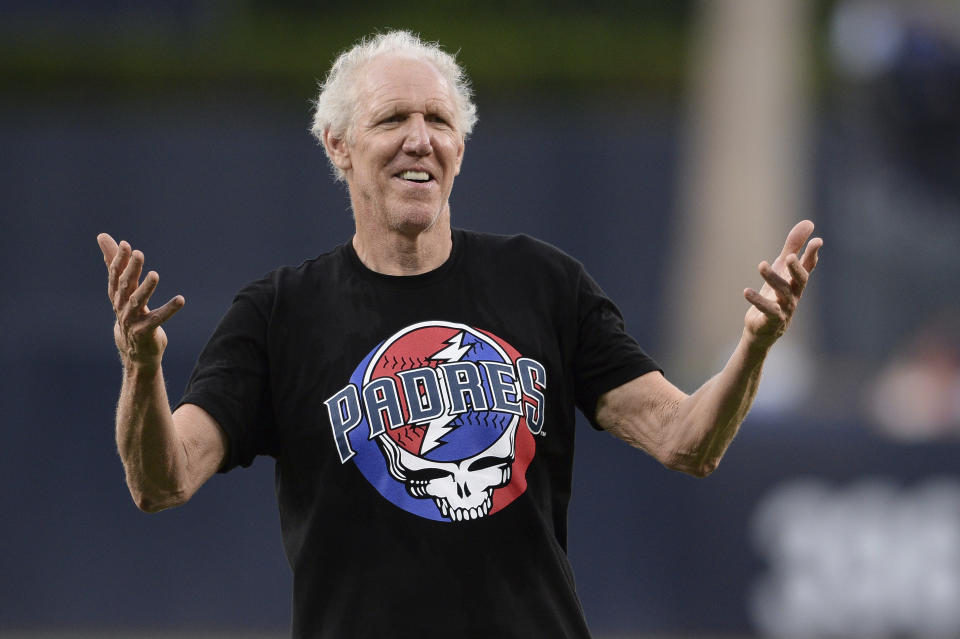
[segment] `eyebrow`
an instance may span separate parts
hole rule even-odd
[[[391,101],[378,108],[375,108],[370,111],[370,119],[375,122],[402,113],[404,114],[416,111],[409,102],[403,101]],[[442,100],[434,99],[426,101],[424,112],[427,115],[438,115],[448,120],[453,121],[455,111],[443,103]]]
[[[428,111],[433,112],[452,114],[455,110],[455,105],[452,104],[448,105],[446,100],[435,98],[431,98],[426,101],[426,107]]]
[[[372,120],[377,121],[383,118],[392,116],[400,113],[409,111],[409,104],[397,101],[391,101],[379,107],[375,107],[369,112]]]

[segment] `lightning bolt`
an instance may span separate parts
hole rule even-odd
[[[456,417],[448,413],[432,420],[418,424],[418,426],[427,426],[421,446],[421,455],[445,443],[439,440],[455,428],[447,425]],[[453,362],[460,361],[471,349],[471,345],[463,345],[464,332],[462,330],[446,341],[447,346],[429,357],[430,360],[445,362]],[[452,404],[447,386],[445,382],[443,370],[438,368],[437,372],[440,378],[440,389],[443,396],[444,406],[448,407],[448,412]]]
[[[471,349],[472,345],[461,345],[464,337],[464,332],[462,331],[453,336],[444,343],[449,345],[428,358],[435,361],[450,362],[460,361],[465,354]]]

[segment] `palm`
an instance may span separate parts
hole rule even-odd
[[[135,336],[129,332],[125,333],[118,320],[114,326],[115,341],[121,353],[130,353],[133,359],[156,358],[161,357],[168,343],[168,339],[162,327],[156,326],[152,332]]]

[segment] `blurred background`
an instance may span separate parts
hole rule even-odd
[[[157,300],[183,293],[188,304],[169,324],[165,370],[172,399],[179,396],[197,354],[239,287],[280,264],[299,263],[348,240],[352,227],[345,191],[332,182],[322,151],[307,134],[315,88],[336,53],[375,28],[406,27],[457,52],[475,84],[480,117],[451,201],[455,226],[495,232],[533,234],[578,257],[621,308],[631,331],[688,392],[720,368],[741,333],[744,287],[758,285],[757,262],[775,257],[792,222],[809,216],[827,242],[795,325],[769,360],[756,406],[719,470],[706,481],[681,476],[580,422],[569,550],[588,620],[597,637],[948,637],[960,634],[960,7],[955,1],[734,0],[621,3],[612,0],[357,2],[171,0],[0,1],[0,263],[3,269],[0,357],[0,636],[285,636],[289,628],[290,576],[281,548],[271,460],[213,479],[187,506],[157,515],[142,514],[130,502],[113,438],[113,411],[121,379],[96,234],[104,230],[141,248],[161,277]]]

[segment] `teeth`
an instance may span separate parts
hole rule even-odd
[[[452,521],[467,521],[480,519],[488,515],[492,507],[492,491],[488,490],[484,501],[479,505],[473,508],[461,508],[451,507],[445,500],[438,498],[432,499],[443,516],[448,518]]]
[[[430,177],[428,173],[421,171],[413,171],[409,170],[401,173],[400,178],[407,180],[411,180],[421,182],[429,181]]]

